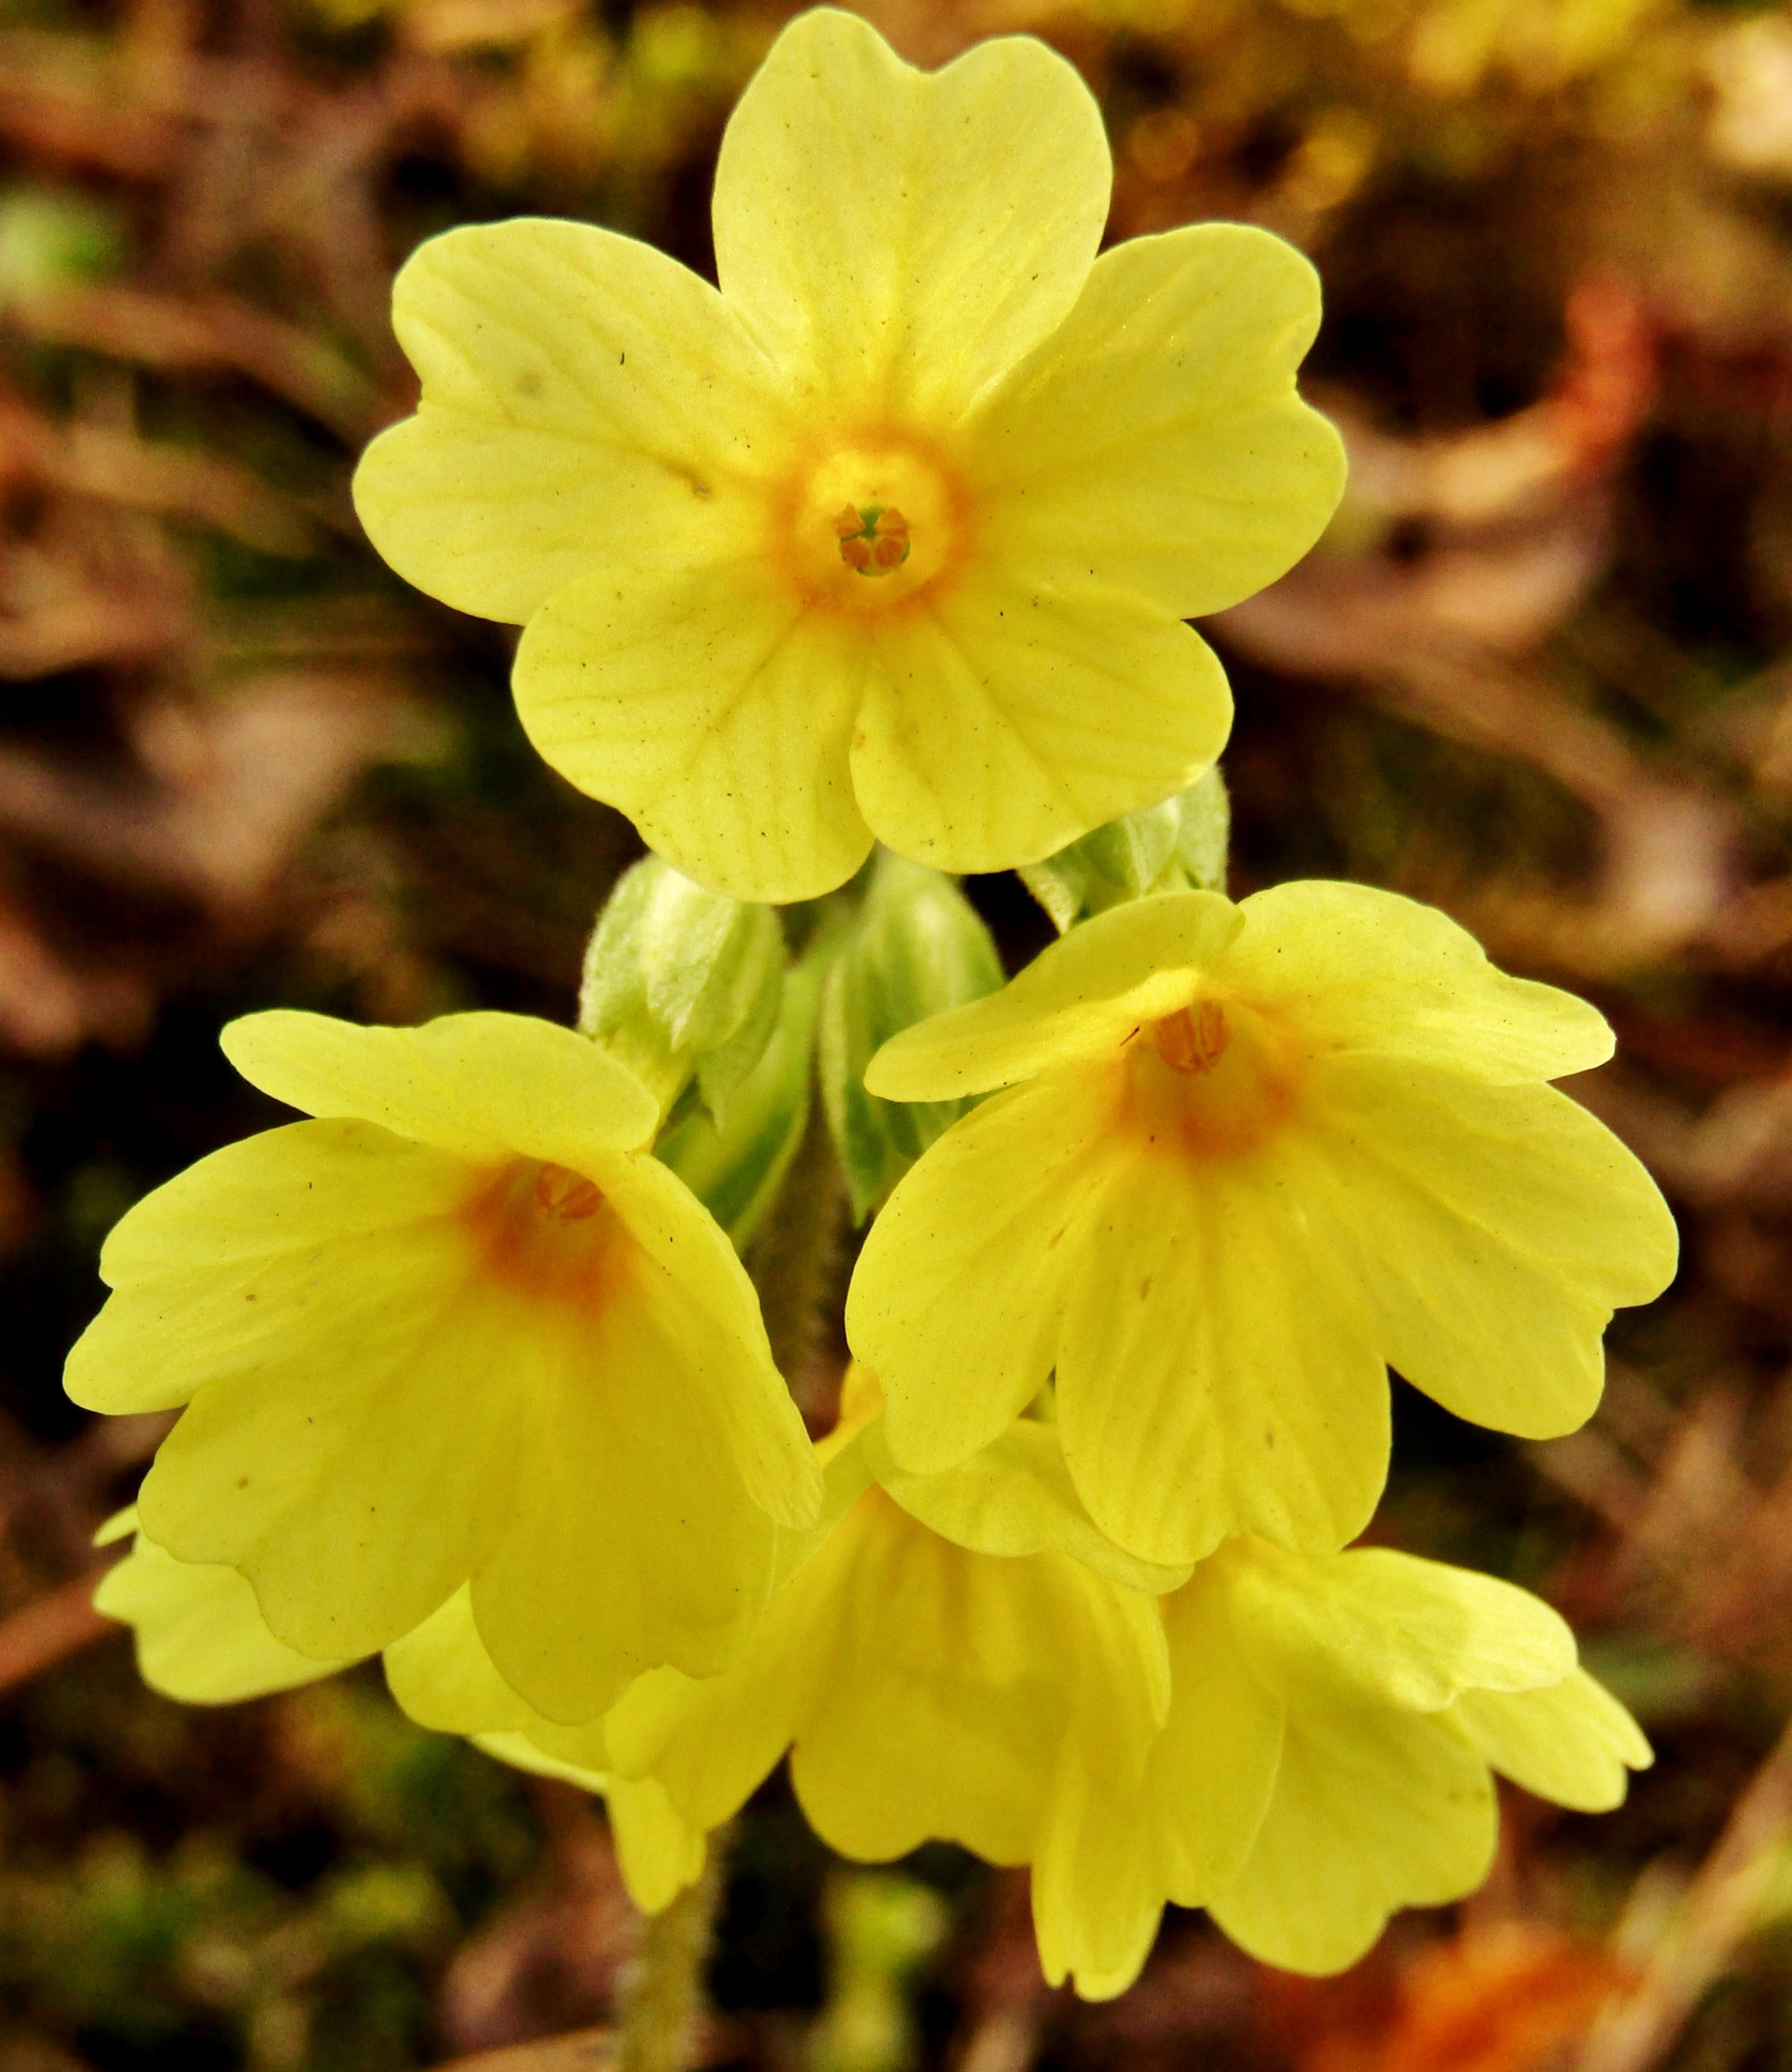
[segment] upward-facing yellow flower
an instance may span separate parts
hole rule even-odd
[[[885,1099],[934,1100],[1007,1087],[949,1129],[897,1186],[861,1253],[846,1307],[850,1340],[884,1386],[891,1451],[917,1473],[949,1466],[990,1441],[1056,1371],[1058,1415],[1071,1477],[1098,1526],[1147,1560],[1195,1560],[1234,1533],[1331,1552],[1366,1523],[1386,1473],[1389,1409],[1384,1362],[1459,1416],[1531,1437],[1567,1432],[1591,1413],[1603,1382],[1600,1335],[1614,1306],[1649,1300],[1671,1278],[1677,1248],[1674,1223],[1647,1172],[1599,1122],[1544,1082],[1608,1057],[1611,1034],[1596,1010],[1562,992],[1498,973],[1469,935],[1433,909],[1362,886],[1308,882],[1231,902],[1198,891],[1146,898],[1078,925],[999,993],[904,1031],[877,1054],[865,1083]]]
[[[1283,573],[1316,537],[1341,492],[1342,454],[1333,430],[1296,399],[1293,374],[1319,320],[1314,272],[1288,245],[1250,228],[1213,224],[1130,241],[1097,258],[1112,172],[1098,109],[1072,68],[1031,39],[987,43],[933,76],[902,64],[862,20],[823,9],[785,30],[729,121],[716,177],[713,221],[720,293],[653,249],[591,226],[535,219],[457,229],[421,247],[395,285],[393,326],[423,381],[419,413],[374,442],[356,477],[356,505],[375,545],[409,581],[465,610],[525,625],[514,681],[524,726],[562,774],[632,816],[649,842],[694,878],[751,899],[789,900],[821,893],[851,874],[872,841],[955,871],[1036,861],[1098,824],[1171,795],[1215,758],[1230,721],[1223,672],[1184,619],[1231,604]]]
[[[253,1084],[316,1116],[224,1149],[144,1199],[112,1231],[101,1265],[115,1292],[69,1357],[68,1391],[86,1407],[123,1412],[187,1406],[142,1488],[139,1508],[150,1538],[182,1562],[228,1564],[248,1577],[278,1641],[325,1662],[369,1655],[414,1630],[468,1582],[480,1634],[501,1673],[546,1716],[579,1720],[602,1712],[632,1674],[666,1662],[708,1675],[735,1653],[769,1589],[777,1525],[809,1524],[822,1491],[803,1425],[772,1361],[754,1293],[724,1234],[649,1149],[658,1104],[626,1071],[573,1032],[516,1015],[457,1014],[418,1029],[361,1029],[315,1015],[275,1012],[233,1023],[224,1047]]]

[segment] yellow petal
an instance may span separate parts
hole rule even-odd
[[[748,1638],[771,1585],[774,1527],[744,1490],[731,1440],[730,1397],[741,1379],[735,1342],[643,1271],[627,1294],[605,1304],[588,1324],[573,1319],[556,1340],[539,1324],[528,1348],[539,1364],[516,1405],[518,1468],[499,1532],[472,1572],[472,1604],[481,1638],[505,1680],[548,1718],[576,1724],[605,1711],[633,1676],[665,1662],[699,1677],[719,1672]]]
[[[1271,1799],[1283,1744],[1283,1707],[1251,1675],[1234,1632],[1225,1577],[1217,1564],[1208,1563],[1186,1587],[1160,1603],[1171,1672],[1169,1712],[1139,1773],[1135,1748],[1067,1743],[1033,1864],[1032,1903],[1042,1966],[1053,1984],[1073,1975],[1079,1996],[1099,2000],[1123,1991],[1143,1965],[1165,1901],[1200,1906],[1231,1882],[1250,1852]]]
[[[101,1252],[101,1271],[116,1291],[71,1351],[64,1375],[68,1393],[84,1407],[117,1413],[177,1408],[208,1382],[282,1355],[295,1313],[311,1305],[341,1258],[352,1264],[363,1246],[398,1228],[421,1227],[458,1273],[467,1263],[446,1234],[446,1222],[465,1186],[465,1167],[439,1151],[405,1144],[368,1123],[332,1121],[296,1124],[223,1148],[144,1198],[115,1226]],[[385,1291],[356,1273],[348,1301],[362,1303],[375,1322],[387,1305]]]
[[[1031,1882],[1032,1913],[1042,1971],[1054,1988],[1070,1979],[1079,1997],[1093,2001],[1114,1998],[1135,1981],[1155,1942],[1164,1899],[1143,1798],[1094,1770],[1081,1749],[1053,1799],[1053,1814],[1039,1845]]]
[[[357,1117],[422,1143],[477,1158],[515,1153],[582,1168],[592,1154],[646,1145],[658,1125],[658,1105],[652,1094],[599,1047],[566,1028],[529,1017],[484,1011],[446,1016],[418,1028],[365,1027],[314,1013],[274,1009],[241,1018],[225,1030],[221,1046],[240,1073],[263,1092],[319,1117]]]
[[[823,1492],[821,1508],[813,1525],[801,1530],[781,1527],[777,1532],[773,1566],[774,1589],[781,1588],[826,1544],[835,1529],[872,1482],[871,1466],[865,1441],[870,1423],[882,1415],[881,1394],[863,1418],[855,1416],[848,1403],[849,1389],[843,1392],[839,1424],[814,1447],[815,1459],[822,1470]]]
[[[1373,1703],[1417,1712],[1437,1712],[1469,1690],[1531,1692],[1572,1674],[1576,1656],[1572,1633],[1556,1612],[1528,1593],[1493,1577],[1385,1549],[1355,1550],[1328,1558],[1309,1558],[1253,1540],[1237,1542],[1221,1556],[1234,1625],[1255,1675],[1289,1704],[1342,1706]]]
[[[519,1396],[528,1383],[514,1305],[484,1295],[453,1227],[422,1225],[338,1240],[304,1260],[312,1276],[310,1305],[269,1297],[253,1306],[269,1314],[257,1355],[207,1380],[160,1450],[139,1496],[145,1529],[181,1560],[227,1562],[249,1574],[270,1626],[282,1641],[323,1660],[370,1654],[419,1625],[464,1581],[502,1524],[512,1498]],[[202,1338],[221,1336],[196,1303],[192,1313]]]
[[[1649,1768],[1654,1759],[1649,1743],[1627,1710],[1587,1672],[1578,1669],[1563,1681],[1546,1689],[1518,1692],[1474,1691],[1464,1693],[1450,1708],[1450,1716],[1493,1767],[1538,1796],[1587,1813],[1609,1811],[1623,1803],[1628,1786],[1628,1770]]]
[[[701,278],[651,247],[586,224],[527,218],[455,229],[420,246],[393,284],[393,327],[423,383],[419,413],[376,439],[362,459],[353,484],[357,511],[377,550],[410,582],[465,611],[521,623],[563,585],[608,565],[700,568],[732,558],[756,533],[758,504],[747,480],[762,469],[781,415],[769,390],[770,370],[721,296]]]
[[[695,881],[744,899],[779,902],[819,896],[850,878],[869,851],[872,838],[855,799],[847,753],[868,663],[862,628],[854,621],[810,610],[772,582],[756,560],[693,573],[616,569],[567,586],[529,623],[519,648],[513,683],[521,722],[539,753],[576,787],[628,814],[649,845]]]
[[[1037,1392],[1053,1366],[1062,1300],[1054,1245],[1070,1244],[1104,1175],[1105,1089],[1055,1083],[1048,1096],[1028,1088],[989,1101],[951,1128],[900,1182],[873,1226],[855,1269],[846,1306],[846,1330],[855,1356],[875,1370],[888,1402],[884,1424],[892,1457],[905,1470],[925,1474],[958,1463],[996,1439]]]
[[[781,1760],[806,1693],[805,1657],[789,1649],[782,1626],[774,1626],[789,1591],[775,1599],[757,1633],[734,1665],[718,1676],[698,1680],[665,1667],[637,1679],[602,1722],[604,1745],[619,1775],[658,1780],[682,1818],[707,1831],[732,1818]],[[587,1729],[562,1734],[533,1733],[537,1744],[572,1750]]]
[[[655,1159],[624,1155],[591,1161],[591,1176],[657,1274],[641,1276],[636,1285],[656,1332],[678,1361],[685,1388],[707,1398],[706,1411],[753,1502],[779,1525],[801,1531],[816,1523],[822,1498],[822,1474],[802,1420],[772,1359],[756,1292],[725,1234],[682,1182]],[[644,1397],[654,1391],[636,1383]]]
[[[676,1812],[662,1786],[653,1778],[635,1782],[612,1777],[605,1786],[606,1803],[620,1869],[632,1900],[643,1912],[657,1913],[702,1876],[707,1856],[707,1839],[703,1831],[690,1825]]]
[[[1030,1856],[1065,1737],[1081,1718],[1102,1718],[1132,1743],[1136,1762],[1168,1700],[1168,1669],[1152,1601],[1118,1588],[1055,1553],[1007,1560],[967,1554],[914,1524],[885,1498],[862,1507],[860,1546],[838,1597],[826,1700],[796,1731],[792,1782],[813,1827],[834,1848],[859,1860],[892,1860],[929,1839],[954,1840],[995,1863],[1019,1864]]]
[[[1230,1937],[1263,1962],[1313,1975],[1342,1971],[1372,1947],[1389,1914],[1402,1906],[1439,1905],[1464,1896],[1485,1877],[1496,1839],[1496,1804],[1485,1764],[1448,1721],[1389,1712],[1313,1712],[1290,1717],[1271,1803],[1246,1863],[1228,1890],[1209,1902],[1213,1918]]]
[[[190,1704],[230,1704],[314,1681],[348,1665],[345,1661],[321,1662],[284,1646],[267,1629],[248,1581],[229,1567],[179,1562],[160,1548],[139,1536],[131,1551],[103,1577],[93,1596],[96,1610],[134,1628],[138,1663],[143,1681],[165,1696]]]
[[[1061,1601],[1033,1562],[996,1564],[966,1554],[907,1521],[887,1500],[870,1499],[851,1572],[842,1577],[832,1604],[825,1696],[798,1725],[790,1771],[809,1823],[831,1848],[859,1861],[895,1860],[929,1839],[953,1840],[999,1864],[1027,1861],[1054,1762],[1059,1721],[1053,1716],[1050,1664],[1041,1660],[1040,1635],[1068,1647]]]
[[[830,1569],[805,1580],[800,1573],[818,1554],[835,1546],[835,1560],[853,1544],[851,1534],[836,1544],[836,1531],[871,1484],[862,1441],[882,1407],[875,1386],[859,1371],[848,1375],[839,1426],[814,1449],[823,1469],[825,1491],[821,1516],[805,1533],[780,1530],[774,1556],[775,1590],[763,1620],[734,1664],[723,1675],[698,1682],[672,1669],[659,1669],[638,1679],[595,1729],[532,1730],[541,1745],[569,1753],[593,1753],[632,1778],[657,1774],[670,1786],[681,1808],[703,1828],[731,1818],[781,1758],[816,1687],[822,1659],[809,1638],[825,1622]]]
[[[481,1752],[509,1766],[535,1775],[551,1778],[594,1794],[606,1794],[612,1781],[605,1773],[546,1754],[519,1731],[492,1731],[473,1733],[468,1737]]]
[[[1071,1975],[1081,1997],[1094,2000],[1114,1997],[1135,1979],[1151,1948],[1171,1880],[1164,1868],[1162,1798],[1152,1788],[1156,1769],[1141,1770],[1140,1753],[1156,1737],[1097,1706],[1079,1719],[1062,1745],[1034,1852],[1032,1880],[1032,1911],[1042,1969],[1053,1985]],[[1205,1793],[1215,1780],[1203,1775],[1196,1790]]]
[[[469,1736],[520,1735],[540,1717],[504,1680],[490,1659],[474,1622],[470,1590],[463,1585],[419,1626],[384,1650],[383,1665],[389,1688],[398,1704],[414,1721],[430,1730]]]
[[[1060,1247],[1065,1304],[1057,1354],[1058,1418],[1072,1478],[1098,1527],[1144,1560],[1168,1563],[1200,1559],[1230,1534],[1259,1533],[1287,1544],[1329,1552],[1360,1531],[1372,1512],[1387,1470],[1390,1408],[1385,1372],[1353,1289],[1308,1255],[1300,1184],[1270,1157],[1196,1168],[1179,1159],[1135,1154],[1118,1164],[1097,1207]],[[1044,1108],[1057,1093],[1055,1080],[1015,1097]],[[895,1367],[884,1375],[894,1401]]]
[[[1175,1012],[1194,998],[1201,974],[1218,961],[1243,926],[1238,909],[1217,894],[1192,891],[1131,902],[1084,922],[1047,948],[1001,991],[905,1030],[882,1046],[865,1074],[867,1089],[884,1099],[908,1101],[954,1099],[1018,1083],[1060,1065],[1112,1054],[1142,1022]]]
[[[903,64],[863,21],[830,8],[805,13],[782,33],[728,122],[717,170],[714,212],[718,273],[726,297],[766,351],[814,393],[847,397],[867,416],[956,417],[993,377],[1047,335],[1072,307],[1092,265],[1108,205],[1110,168],[1099,111],[1073,68],[1031,39],[984,42],[934,76]]]
[[[1007,561],[978,569],[923,613],[878,624],[851,758],[852,781],[865,821],[892,849],[948,871],[991,871],[1036,861],[1106,822],[1164,799],[1188,785],[1218,757],[1230,727],[1233,703],[1218,659],[1191,628],[1133,591],[1085,577],[1044,582]]]
[[[1011,1558],[1055,1549],[1124,1587],[1155,1593],[1177,1589],[1189,1578],[1187,1565],[1164,1567],[1139,1560],[1106,1538],[1090,1519],[1071,1482],[1056,1426],[1023,1418],[959,1466],[927,1475],[906,1474],[891,1460],[880,1430],[872,1430],[864,1441],[879,1484],[909,1515],[958,1546],[989,1555]]]
[[[1258,1005],[1293,1012],[1318,1046],[1444,1066],[1473,1077],[1501,1083],[1551,1079],[1591,1068],[1611,1057],[1613,1038],[1605,1018],[1591,1005],[1558,989],[1510,976],[1493,967],[1475,939],[1439,911],[1392,893],[1344,882],[1305,880],[1275,886],[1242,902],[1242,928],[1222,964],[1223,977]]]
[[[978,488],[1003,512],[1003,549],[1039,581],[1053,584],[1090,574],[1149,598],[1179,619],[1213,612],[1240,601],[1287,571],[1319,537],[1343,490],[1345,459],[1336,430],[1297,398],[1293,376],[1319,326],[1320,285],[1310,263],[1284,241],[1247,226],[1211,223],[1123,242],[1098,260],[1073,313],[1054,335],[1008,376],[979,416],[974,430]]]
[[[1600,1335],[1615,1306],[1646,1301],[1663,1289],[1675,1271],[1678,1239],[1671,1215],[1647,1171],[1612,1133],[1574,1102],[1547,1086],[1489,1086],[1415,1063],[1354,1058],[1330,1060],[1316,1073],[1308,1110],[1329,1170],[1309,1192],[1309,1209],[1329,1220],[1328,1247],[1354,1267],[1388,1363],[1457,1416],[1531,1439],[1555,1436],[1579,1426],[1596,1406],[1604,1379]]]
[[[1151,1750],[1147,1786],[1156,1814],[1167,1877],[1166,1896],[1186,1906],[1201,1905],[1232,1881],[1248,1856],[1267,1812],[1279,1765],[1284,1724],[1284,1705],[1251,1671],[1224,1563],[1215,1561],[1199,1567],[1188,1585],[1163,1602],[1162,1612],[1170,1661],[1172,1700],[1164,1731]]]
[[[665,1668],[650,1673],[632,1685],[604,1722],[608,1749],[616,1770],[626,1777],[656,1777],[682,1816],[706,1831],[732,1817],[780,1761],[802,1720],[817,1707],[827,1688],[842,1574],[850,1573],[857,1541],[849,1520],[814,1559],[777,1593],[738,1660],[720,1675],[698,1681]]]

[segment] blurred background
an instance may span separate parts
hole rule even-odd
[[[1406,1392],[1381,1538],[1515,1577],[1560,1605],[1661,1751],[1622,1813],[1595,1822],[1511,1795],[1491,1882],[1454,1914],[1405,1916],[1352,1975],[1313,1985],[1255,1967],[1195,1917],[1172,1917],[1142,1983],[1106,2008],[1046,1994],[1033,1958],[1024,1885],[941,1848],[882,1874],[830,1864],[774,1782],[741,1825],[716,1956],[709,2063],[828,2072],[1264,2066],[1300,2072],[1598,2072],[1792,2066],[1792,12],[1654,0],[895,0],[867,11],[908,57],[934,64],[986,33],[1033,31],[1080,65],[1106,112],[1118,167],[1114,237],[1217,215],[1268,224],[1314,254],[1329,306],[1308,385],[1347,430],[1353,485],[1330,536],[1294,576],[1212,626],[1235,680],[1234,891],[1314,872],[1384,884],[1449,909],[1507,965],[1588,993],[1618,1028],[1619,1061],[1573,1086],[1650,1164],[1681,1215],[1687,1259],[1670,1295],[1618,1325],[1607,1405],[1584,1434],[1532,1448],[1456,1424]],[[93,1527],[132,1492],[162,1421],[87,1422],[60,1394],[61,1357],[99,1301],[98,1242],[131,1201],[200,1154],[278,1117],[223,1067],[215,1035],[231,1015],[278,1002],[402,1022],[476,1003],[571,1017],[584,932],[634,837],[527,751],[505,692],[511,633],[439,609],[389,577],[358,533],[346,486],[359,447],[414,397],[386,323],[391,272],[422,236],[519,211],[587,216],[711,269],[707,197],[722,121],[789,8],[588,0],[0,0],[0,2072],[399,2072],[605,2023],[636,1936],[599,1808],[405,1724],[365,1674],[219,1714],[181,1710],[139,1687],[124,1637],[90,1613]],[[971,886],[1012,961],[1048,933],[1011,878]]]

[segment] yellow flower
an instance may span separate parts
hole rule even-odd
[[[1192,1570],[1141,1564],[1100,1537],[1069,1485],[1056,1425],[1024,1418],[967,1465],[933,1477],[904,1476],[888,1457],[875,1386],[862,1368],[849,1379],[846,1420],[819,1448],[828,1489],[821,1522],[782,1542],[780,1585],[760,1626],[729,1671],[701,1683],[665,1669],[639,1679],[602,1722],[564,1729],[532,1714],[480,1657],[463,1599],[386,1654],[389,1682],[411,1716],[443,1731],[506,1734],[563,1764],[660,1786],[669,1809],[695,1833],[731,1819],[788,1749],[795,1792],[820,1836],[849,1857],[889,1860],[929,1839],[954,1839],[995,1863],[1032,1865],[1036,1923],[1047,1973],[1094,1998],[1123,1991],[1145,1960],[1165,1901],[1208,1907],[1228,1934],[1269,1962],[1306,1971],[1339,1969],[1362,1952],[1395,1908],[1460,1898],[1484,1877],[1496,1832],[1489,1767],[1556,1802],[1592,1811],[1613,1807],[1650,1752],[1625,1710],[1578,1667],[1570,1630],[1549,1607],[1510,1584],[1382,1549],[1308,1556],[1241,1537]]]
[[[1459,1416],[1531,1437],[1567,1432],[1591,1413],[1603,1382],[1600,1334],[1614,1306],[1649,1300],[1673,1274],[1674,1223],[1643,1167],[1584,1109],[1544,1083],[1609,1056],[1611,1036],[1598,1013],[1570,996],[1493,970],[1472,939],[1436,911],[1369,888],[1315,882],[1285,885],[1234,905],[1209,893],[1166,894],[1113,910],[1074,928],[1001,992],[898,1035],[873,1060],[866,1085],[884,1099],[940,1100],[1007,1087],[951,1128],[898,1185],[862,1252],[846,1307],[849,1339],[884,1386],[891,1452],[913,1472],[961,1462],[998,1434],[1055,1371],[1064,1446],[1077,1490],[1104,1533],[1153,1561],[1198,1559],[1230,1535],[1252,1532],[1308,1551],[1333,1552],[1366,1523],[1386,1473],[1389,1408],[1384,1362]]]
[[[753,1291],[723,1233],[647,1148],[658,1116],[653,1096],[592,1044],[550,1024],[495,1013],[454,1015],[418,1029],[361,1029],[318,1016],[278,1011],[233,1023],[224,1047],[252,1083],[316,1116],[225,1148],[146,1198],[111,1233],[101,1268],[115,1292],[69,1357],[68,1391],[86,1407],[126,1412],[187,1406],[144,1483],[139,1506],[150,1537],[178,1560],[240,1569],[279,1642],[323,1662],[365,1655],[411,1631],[467,1582],[480,1633],[505,1678],[550,1717],[594,1717],[635,1673],[663,1663],[711,1675],[736,1652],[770,1588],[776,1525],[810,1522],[821,1486],[801,1422],[772,1362]]]
[[[1172,1706],[1140,1786],[1083,1772],[1060,1794],[1033,1873],[1034,1910],[1043,1963],[1054,1984],[1071,1973],[1085,1997],[1108,1997],[1130,1985],[1150,1950],[1164,1901],[1205,1906],[1228,1934],[1264,1962],[1308,1974],[1341,1971],[1369,1949],[1394,1910],[1460,1899],[1485,1877],[1497,1836],[1491,1768],[1543,1797],[1583,1811],[1607,1811],[1624,1799],[1627,1769],[1647,1766],[1651,1753],[1633,1720],[1576,1662],[1572,1635],[1551,1610],[1510,1585],[1403,1555],[1374,1549],[1315,1558],[1245,1538],[1230,1543],[1161,1605],[1171,1667]]]
[[[988,870],[1040,859],[1097,825],[1178,791],[1218,754],[1231,710],[1221,668],[1184,619],[1232,604],[1285,571],[1318,536],[1342,487],[1341,445],[1293,388],[1320,308],[1312,269],[1286,244],[1246,226],[1209,224],[1131,240],[1097,257],[1112,172],[1098,109],[1072,68],[1033,40],[995,40],[929,76],[901,64],[862,20],[822,9],[785,30],[729,121],[716,176],[713,221],[720,293],[656,250],[595,227],[535,219],[456,229],[422,246],[397,281],[393,323],[423,384],[419,413],[375,441],[356,477],[356,507],[376,546],[405,578],[463,610],[525,625],[514,675],[521,721],[542,754],[576,785],[628,812],[653,847],[702,883],[759,901],[807,898],[846,880],[873,840],[950,870]]]
[[[641,1676],[601,1722],[564,1729],[532,1715],[490,1671],[478,1671],[449,1610],[387,1655],[388,1676],[402,1705],[421,1723],[451,1732],[518,1732],[541,1753],[582,1768],[659,1784],[681,1819],[704,1832],[732,1817],[788,1750],[795,1791],[818,1834],[842,1854],[862,1860],[892,1860],[930,1838],[955,1840],[997,1864],[1029,1861],[1054,1794],[1078,1770],[1139,1776],[1168,1702],[1164,1637],[1149,1589],[1175,1586],[1186,1572],[1155,1569],[1102,1543],[1070,1492],[1050,1428],[1024,1421],[963,1470],[920,1484],[894,1470],[880,1446],[875,1386],[859,1377],[842,1427],[816,1450],[826,1466],[827,1496],[818,1527],[783,1542],[781,1582],[756,1633],[728,1671],[700,1681],[666,1668]]]
[[[247,1579],[229,1566],[181,1563],[138,1533],[134,1508],[111,1519],[98,1537],[101,1545],[135,1532],[133,1548],[101,1580],[93,1598],[97,1610],[132,1627],[140,1673],[151,1688],[181,1702],[201,1704],[233,1703],[319,1680],[351,1665],[345,1662],[321,1662],[286,1647],[268,1630]],[[661,1908],[702,1873],[706,1847],[703,1835],[677,1816],[660,1785],[586,1770],[546,1755],[519,1733],[500,1730],[471,1737],[485,1752],[515,1766],[562,1778],[604,1797],[624,1880],[636,1904],[649,1912]],[[447,1630],[463,1652],[464,1677],[497,1681],[472,1625],[464,1589],[425,1626]]]

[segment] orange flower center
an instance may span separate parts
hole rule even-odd
[[[952,574],[962,559],[967,536],[967,500],[953,470],[932,446],[901,433],[874,431],[812,449],[790,475],[772,504],[772,544],[776,560],[805,602],[857,617],[882,616],[927,594]]]
[[[604,1197],[593,1182],[564,1167],[549,1163],[538,1168],[532,1190],[540,1210],[566,1221],[581,1220],[597,1212],[604,1204]]]
[[[1205,1072],[1211,1071],[1222,1055],[1230,1038],[1224,1008],[1217,1001],[1205,1001],[1157,1021],[1151,1028],[1151,1039],[1161,1059],[1176,1071]]]
[[[1262,1012],[1238,1001],[1201,1001],[1147,1025],[1126,1046],[1128,1122],[1148,1146],[1181,1157],[1207,1160],[1240,1156],[1259,1147],[1291,1111],[1303,1075],[1299,1053],[1287,1033]]]
[[[882,578],[890,574],[908,560],[912,548],[908,523],[898,510],[872,505],[860,510],[848,504],[834,520],[842,561],[862,577]]]
[[[463,1202],[459,1218],[475,1243],[482,1268],[491,1278],[516,1293],[587,1312],[595,1310],[624,1267],[632,1240],[601,1190],[585,1177],[556,1164],[518,1160],[483,1174]]]

